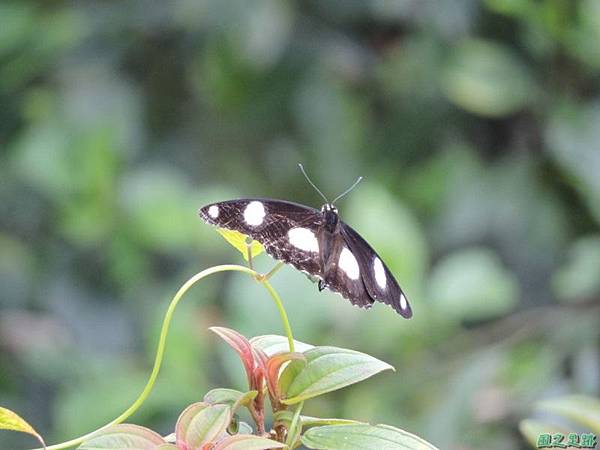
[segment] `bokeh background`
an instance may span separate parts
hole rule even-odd
[[[409,295],[416,316],[407,322],[381,304],[366,312],[313,285],[301,274],[286,267],[273,280],[287,307],[297,339],[317,345],[331,344],[368,352],[394,365],[396,370],[306,404],[307,415],[338,416],[397,426],[422,436],[443,449],[528,449],[516,426],[521,419],[534,416],[536,401],[570,393],[598,396],[600,384],[600,4],[597,0],[289,1],[50,1],[2,1],[0,14],[0,403],[22,414],[52,443],[90,431],[119,414],[139,394],[151,369],[160,321],[172,295],[189,276],[214,264],[242,262],[240,255],[197,217],[197,208],[211,201],[256,196],[286,199],[320,207],[321,201],[296,168],[301,161],[323,191],[334,197],[362,174],[366,180],[338,205],[343,218],[377,248]],[[243,371],[234,354],[206,330],[211,325],[229,326],[250,335],[282,333],[277,313],[266,293],[244,274],[213,276],[191,291],[176,313],[158,386],[132,421],[169,433],[180,410],[214,386],[244,388]],[[36,445],[28,436],[1,432],[0,449],[18,449]],[[258,265],[267,270],[274,262],[261,255]]]

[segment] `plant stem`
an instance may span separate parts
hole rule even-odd
[[[301,401],[298,405],[294,413],[294,415],[289,428],[285,444],[292,450],[294,443],[296,439],[297,429],[299,425],[300,421],[300,414],[304,404],[304,401]]]
[[[274,289],[266,279],[261,279],[261,275],[249,268],[237,265],[219,265],[204,270],[194,275],[181,286],[171,301],[165,314],[161,328],[154,364],[149,378],[143,390],[136,400],[119,416],[103,426],[92,432],[62,443],[46,447],[46,450],[60,450],[80,444],[97,432],[111,426],[122,422],[131,416],[143,403],[149,395],[157,379],[164,355],[167,337],[169,328],[175,309],[179,302],[190,288],[197,282],[210,275],[221,272],[230,271],[239,271],[250,275],[259,281],[267,290],[273,299],[280,315],[289,344],[290,352],[294,352],[294,342],[291,327],[280,297]]]

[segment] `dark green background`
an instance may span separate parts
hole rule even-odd
[[[22,414],[52,443],[90,431],[119,414],[138,395],[150,371],[160,319],[176,289],[193,273],[216,264],[242,262],[238,254],[196,216],[197,208],[211,201],[254,196],[282,198],[319,207],[321,202],[295,166],[301,161],[324,192],[333,197],[362,174],[366,180],[339,204],[341,216],[377,248],[409,295],[416,316],[407,322],[381,304],[363,312],[331,293],[320,293],[303,275],[286,267],[273,280],[287,307],[297,339],[318,345],[331,344],[368,352],[393,364],[397,370],[306,404],[306,414],[345,417],[402,427],[446,449],[526,449],[517,421],[531,416],[537,400],[570,393],[597,395],[600,389],[600,312],[600,4],[597,0],[289,1],[57,1],[2,1],[0,7],[0,403]],[[206,331],[210,325],[230,326],[250,335],[283,332],[276,311],[266,293],[244,274],[217,275],[191,291],[176,314],[158,387],[132,421],[169,433],[180,410],[214,386],[244,388],[243,370],[232,351]],[[0,431],[1,450],[35,445],[31,438]],[[273,261],[261,255],[260,267],[267,269]]]

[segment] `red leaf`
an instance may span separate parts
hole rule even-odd
[[[281,394],[278,386],[278,382],[281,366],[288,361],[293,360],[306,360],[305,356],[301,353],[291,353],[288,352],[275,355],[269,358],[266,362],[266,371],[267,385],[272,399],[279,401],[281,398]]]
[[[239,354],[247,374],[250,389],[253,390],[259,387],[254,385],[255,371],[258,365],[258,363],[255,358],[255,354],[249,341],[242,335],[234,330],[222,327],[210,327],[209,329],[218,335],[227,343]]]

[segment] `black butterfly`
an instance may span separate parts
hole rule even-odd
[[[365,308],[370,308],[375,300],[388,304],[406,319],[412,317],[412,311],[404,294],[392,274],[369,244],[352,228],[340,220],[335,206],[327,200],[320,210],[287,201],[268,199],[239,199],[210,204],[201,208],[199,214],[204,221],[215,226],[238,231],[261,243],[269,255],[293,266],[297,269],[319,279],[319,290],[326,288],[339,293],[353,304]]]

